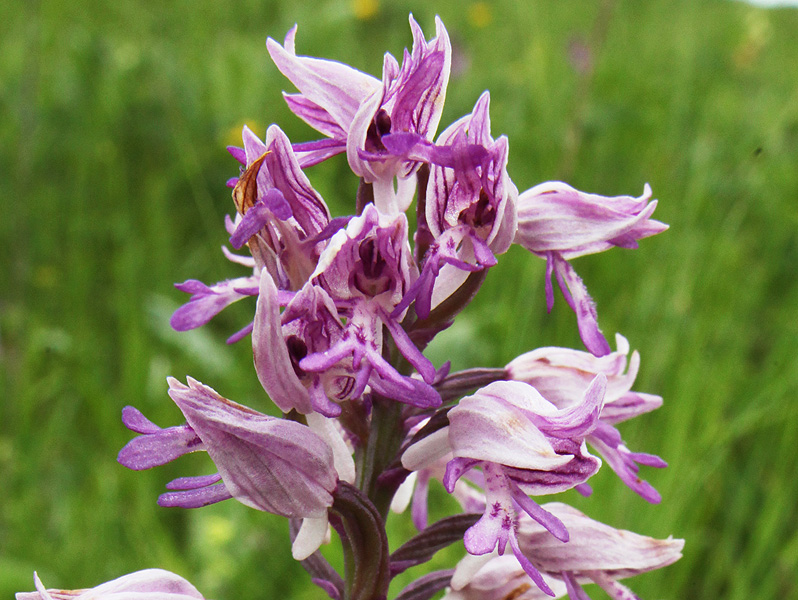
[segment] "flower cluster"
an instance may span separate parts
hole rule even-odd
[[[323,136],[317,140],[293,144],[276,124],[269,127],[263,140],[245,127],[242,147],[229,148],[241,171],[230,182],[236,213],[226,224],[233,250],[248,249],[249,257],[224,250],[228,259],[252,272],[210,286],[192,279],[176,286],[192,298],[172,315],[172,327],[182,331],[202,326],[234,301],[255,296],[253,320],[230,338],[231,343],[251,337],[255,372],[266,394],[285,415],[278,419],[234,402],[191,378],[184,384],[170,377],[168,394],[186,418],[184,424],[161,429],[133,407],[123,409],[124,426],[138,434],[119,452],[118,462],[134,471],[159,466],[195,451],[206,451],[216,468],[212,474],[174,479],[157,503],[191,509],[232,498],[249,507],[292,519],[293,554],[332,598],[385,598],[392,576],[429,559],[438,548],[463,539],[468,554],[455,570],[426,574],[398,596],[423,600],[448,587],[446,599],[564,596],[587,599],[581,583],[595,582],[617,600],[636,596],[616,580],[667,565],[680,558],[682,540],[658,540],[610,528],[561,503],[538,504],[533,498],[574,489],[589,496],[589,481],[605,460],[627,486],[652,504],[661,501],[657,491],[639,476],[640,466],[665,467],[660,457],[628,450],[615,425],[661,406],[660,397],[632,391],[641,359],[618,334],[614,353],[599,328],[595,305],[569,260],[617,246],[628,248],[667,227],[651,218],[656,205],[648,184],[640,197],[585,194],[561,182],[546,182],[520,193],[508,174],[509,143],[506,136],[492,137],[487,91],[476,102],[472,111],[437,134],[451,69],[452,47],[442,21],[429,41],[411,15],[412,46],[399,61],[387,53],[379,79],[340,63],[296,54],[294,26],[282,44],[269,38],[266,46],[275,64],[298,90],[284,96],[290,110]],[[425,348],[475,297],[487,273],[514,243],[546,260],[546,299],[550,310],[553,300],[552,274],[572,310],[586,351],[549,347],[522,354],[503,368],[477,368],[450,373],[449,364],[435,365],[424,354]],[[20,600],[135,593],[202,599],[190,584],[164,571],[143,571],[83,592],[47,591],[36,577],[37,592],[17,595]],[[351,214],[334,217],[305,170],[342,153],[360,183]],[[412,519],[421,532],[389,555],[384,523],[389,507],[400,510],[412,501]],[[461,503],[464,513],[427,525],[427,492],[435,479]],[[347,582],[316,552],[331,526],[339,533],[348,558]]]

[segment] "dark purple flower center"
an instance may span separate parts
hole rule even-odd
[[[358,247],[359,265],[355,272],[353,283],[358,290],[367,296],[373,297],[388,291],[391,287],[390,269],[381,254],[376,239],[370,238],[363,241]]]
[[[458,220],[462,223],[470,226],[477,231],[484,227],[491,228],[494,222],[496,215],[495,207],[491,204],[489,196],[484,189],[480,189],[479,197],[477,201],[472,203],[459,214]]]
[[[390,133],[392,124],[390,115],[381,107],[376,114],[367,131],[365,146],[366,152],[385,152],[386,148],[381,140],[382,136]]]
[[[293,369],[297,377],[302,377],[306,374],[305,371],[300,368],[299,363],[308,353],[307,345],[303,340],[296,336],[292,335],[286,339],[286,345]]]

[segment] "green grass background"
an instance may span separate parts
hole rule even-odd
[[[406,16],[411,10],[430,36],[436,12],[442,16],[454,41],[455,64],[442,125],[469,111],[483,89],[491,89],[493,133],[510,136],[510,174],[520,189],[561,177],[580,189],[605,194],[639,194],[648,181],[660,202],[656,216],[672,228],[634,251],[616,250],[574,261],[596,301],[604,333],[622,332],[644,357],[636,389],[663,395],[664,408],[621,427],[630,448],[663,455],[671,467],[643,474],[663,493],[661,506],[646,505],[605,469],[595,478],[593,498],[567,497],[591,516],[644,534],[686,538],[684,559],[669,568],[628,581],[643,599],[798,599],[798,358],[798,9],[762,10],[728,0],[536,0],[381,2],[371,18],[359,18],[351,1],[114,1],[14,0],[0,4],[0,552],[0,598],[31,588],[34,568],[49,587],[87,587],[137,569],[161,565],[190,578],[209,599],[324,598],[290,557],[285,520],[229,502],[196,511],[158,509],[155,499],[172,477],[212,470],[207,456],[191,456],[150,472],[134,473],[117,465],[115,455],[131,436],[120,424],[121,407],[132,403],[163,427],[181,422],[166,394],[165,376],[194,376],[233,400],[270,410],[251,366],[249,344],[226,347],[223,340],[247,321],[253,305],[236,306],[202,330],[177,335],[168,328],[168,315],[187,298],[171,285],[190,277],[212,282],[244,273],[218,251],[226,238],[221,219],[234,209],[224,182],[238,169],[223,147],[236,141],[245,122],[261,135],[275,121],[296,141],[314,139],[312,131],[288,113],[279,92],[291,88],[270,62],[263,41],[299,23],[298,52],[337,59],[378,75],[386,49],[398,57],[411,40]],[[553,314],[545,314],[544,262],[513,248],[491,272],[477,300],[430,350],[437,364],[451,358],[455,368],[502,365],[525,350],[552,344],[580,347],[573,316],[558,293]],[[341,157],[311,170],[311,178],[337,214],[350,213],[356,184]],[[577,70],[568,53],[579,46],[589,48],[593,69]],[[404,519],[391,522],[394,548],[411,530]],[[436,492],[435,512],[444,515],[448,500]],[[454,549],[435,563],[441,569],[463,550]]]

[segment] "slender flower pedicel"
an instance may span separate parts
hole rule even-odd
[[[683,540],[658,540],[601,524],[559,501],[540,504],[534,499],[574,489],[589,497],[591,479],[605,461],[636,494],[654,504],[662,498],[639,474],[640,466],[665,467],[660,457],[628,450],[616,425],[660,407],[663,398],[632,390],[641,360],[621,335],[614,353],[599,329],[595,305],[569,260],[616,246],[628,248],[668,227],[651,219],[656,203],[647,184],[641,197],[606,197],[580,192],[561,182],[542,183],[520,194],[509,175],[512,165],[508,136],[492,134],[487,90],[474,101],[474,109],[438,132],[451,69],[452,49],[444,23],[435,18],[435,36],[429,40],[411,15],[412,46],[399,61],[386,53],[379,79],[334,61],[295,54],[296,25],[280,44],[269,37],[266,48],[277,68],[299,91],[284,96],[291,111],[323,135],[324,139],[293,142],[277,124],[269,126],[263,139],[244,126],[241,146],[228,148],[240,166],[227,183],[232,189],[231,213],[224,222],[231,246],[222,252],[241,271],[212,286],[190,278],[176,287],[192,297],[172,315],[171,326],[179,332],[203,326],[233,302],[253,297],[253,309],[229,343],[251,337],[253,368],[264,392],[251,405],[272,402],[282,417],[271,416],[227,399],[197,380],[168,378],[168,393],[186,422],[162,429],[130,405],[122,411],[122,423],[136,434],[118,453],[118,463],[137,471],[163,465],[191,452],[206,451],[215,467],[214,473],[171,480],[157,502],[167,508],[199,508],[234,497],[246,507],[289,518],[291,553],[322,592],[335,600],[388,600],[391,581],[400,573],[428,562],[439,549],[463,541],[467,555],[453,568],[423,573],[390,600],[428,600],[443,592],[445,600],[535,600],[552,597],[589,598],[582,585],[595,582],[615,600],[638,598],[618,580],[669,565],[680,558]],[[434,365],[424,350],[476,297],[489,269],[502,278],[500,260],[514,242],[547,261],[547,307],[553,303],[552,274],[577,316],[577,327],[587,351],[547,346],[523,353],[504,367],[480,365],[450,373],[450,361]],[[168,572],[150,568],[86,590],[48,590],[34,574],[36,592],[17,594],[17,600],[204,600],[189,582]],[[359,187],[344,214],[333,215],[312,182],[309,167],[343,153]],[[385,525],[389,509],[401,513],[408,505],[418,533],[405,540],[389,540]],[[429,490],[435,485],[447,491],[459,503],[460,511],[430,523]],[[342,546],[343,573],[332,567],[318,550],[333,538]],[[602,502],[596,493],[584,502]]]

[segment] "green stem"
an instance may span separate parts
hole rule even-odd
[[[386,399],[374,394],[371,419],[371,429],[363,457],[362,470],[358,486],[374,504],[382,518],[385,520],[396,486],[381,485],[378,479],[390,463],[394,460],[404,438],[404,432],[401,419],[402,405],[394,400]]]
[[[355,579],[356,563],[355,554],[351,542],[343,536],[341,536],[341,544],[344,562],[344,580],[345,584],[344,589],[344,596],[343,600],[351,600],[352,596],[352,591]]]
[[[340,482],[334,494],[334,501],[331,510],[331,521],[341,537],[345,558],[345,589],[344,600],[385,600],[390,582],[390,562],[388,544],[384,523],[373,504],[356,488],[344,482]]]

